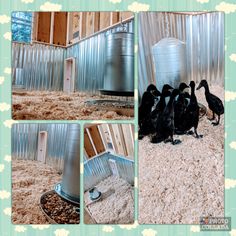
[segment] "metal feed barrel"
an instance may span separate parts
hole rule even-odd
[[[79,203],[80,195],[80,128],[78,124],[69,124],[67,136],[67,140],[65,157],[64,162],[63,178],[62,180],[61,189],[65,196],[69,198],[69,200],[78,201]]]
[[[100,91],[105,94],[126,96],[133,95],[134,89],[134,34],[127,32],[117,32],[107,35],[106,40],[106,51],[105,66],[104,83],[103,90]]]
[[[152,52],[154,61],[155,69],[156,84],[158,89],[161,90],[164,84],[168,84],[175,88],[179,86],[180,81],[186,81],[187,77],[186,54],[186,44],[183,42],[175,38],[165,38],[156,43],[152,48]]]

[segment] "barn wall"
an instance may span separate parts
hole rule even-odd
[[[224,85],[224,14],[221,12],[217,12],[198,14],[169,13],[155,12],[141,12],[139,15],[139,58],[138,62],[139,78],[139,93],[142,94],[150,83],[156,83],[155,78],[155,73],[151,51],[152,46],[162,39],[168,37],[173,37],[185,42],[186,43],[187,69],[187,75],[186,82],[193,80],[197,82],[204,78],[215,84]]]
[[[84,163],[84,191],[85,191],[94,186],[112,174],[109,164],[109,159],[115,160],[117,165],[118,171],[121,178],[125,180],[132,185],[134,184],[134,162],[132,161],[110,153],[105,153],[101,155],[89,160]]]
[[[65,52],[64,48],[35,43],[31,44],[17,43],[13,42],[12,45],[12,83],[14,85],[20,85],[29,90],[52,90],[56,91],[58,90],[62,90],[63,80],[63,72]]]
[[[88,91],[93,93],[97,93],[99,89],[102,89],[103,87],[105,63],[106,43],[106,34],[116,32],[121,28],[119,26],[112,29],[94,36],[78,43],[72,46],[67,48],[67,52],[66,53],[67,57],[75,57],[76,61],[76,80],[75,87],[77,91]],[[134,32],[134,22],[133,21],[125,24],[128,32]]]
[[[47,131],[48,135],[47,140],[47,152],[46,163],[51,165],[60,170],[64,169],[63,168],[63,161],[65,153],[66,143],[66,138],[68,126],[70,124],[14,124],[12,128],[12,157],[17,159],[32,160],[37,160],[38,142],[38,135],[40,131]]]
[[[12,43],[12,66],[13,70],[12,77],[12,85],[20,85],[28,90],[40,90],[59,91],[63,90],[64,59],[70,57],[75,57],[76,61],[76,76],[75,87],[76,91],[88,91],[92,93],[97,93],[103,86],[105,58],[105,47],[106,49],[105,40],[106,34],[118,31],[121,27],[119,26],[91,37],[66,48],[58,47],[36,43],[31,44],[15,43],[17,42]],[[126,27],[128,32],[134,32],[134,21],[132,20],[131,22],[124,24]]]

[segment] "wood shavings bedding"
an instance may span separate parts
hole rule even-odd
[[[92,203],[90,202],[88,190],[84,195],[85,204],[87,207],[91,215],[96,222],[100,224],[129,224],[134,222],[134,188],[128,183],[124,180],[120,178],[114,176],[110,176],[101,182],[96,186],[98,190],[102,192],[102,196],[106,195],[103,199],[103,197],[99,200]]]
[[[91,99],[108,99],[107,96],[101,95],[99,96],[76,92],[70,95],[66,93],[58,91],[59,92],[41,91],[13,91],[12,96],[12,105],[13,119],[18,120],[61,120],[96,119],[129,119],[133,118],[130,111],[128,112],[124,111],[124,115],[119,109],[115,109],[111,106],[106,109],[100,109],[95,105],[89,106],[84,102]],[[118,97],[112,97],[108,96],[108,98],[112,100],[118,100],[122,98]]]
[[[55,184],[61,181],[61,175],[53,168],[47,165],[40,162],[28,160],[13,160],[12,163],[12,223],[17,224],[47,224],[49,223],[40,209],[39,204],[40,198],[42,194],[48,191],[53,189]]]
[[[166,144],[162,143],[158,144],[154,144],[150,143],[150,137],[146,137],[139,141],[139,224],[199,224],[199,218],[202,216],[213,216],[215,217],[224,216],[224,115],[222,115],[220,125],[214,127],[205,115],[199,123],[198,133],[203,135],[203,139],[196,139],[195,137],[186,135],[173,137],[180,139],[182,143],[178,145]],[[224,100],[224,89],[218,86],[213,86],[209,88],[211,92]],[[205,99],[204,88],[196,92],[198,101],[208,107]],[[208,116],[212,116],[208,110]]]

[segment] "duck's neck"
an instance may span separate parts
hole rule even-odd
[[[205,90],[205,94],[209,94],[210,93],[208,84],[207,84],[204,86]]]
[[[191,88],[191,96],[194,96],[195,94],[195,87],[193,85]]]
[[[170,99],[167,105],[169,107],[173,106],[173,104],[175,96],[172,96],[171,94]]]

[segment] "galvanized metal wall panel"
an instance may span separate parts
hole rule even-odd
[[[105,67],[105,51],[106,45],[105,41],[106,35],[121,30],[120,26],[116,27],[84,40],[67,48],[55,47],[37,43],[29,44],[18,43],[14,42],[12,45],[12,51],[13,85],[23,85],[28,90],[45,90],[54,91],[63,90],[64,59],[70,57],[75,57],[76,61],[76,76],[75,87],[76,91],[88,91],[92,93],[97,93],[99,89],[103,88],[104,73]],[[132,19],[129,23],[123,24],[128,32],[134,32],[134,23]],[[15,73],[15,69],[19,70]]]
[[[65,55],[65,49],[60,47],[51,46],[42,44],[35,43],[31,44],[17,43],[13,42],[12,45],[12,66],[13,72],[12,81],[13,85],[21,85],[28,90],[53,90],[55,91],[62,90],[63,80],[64,59]]]
[[[211,83],[218,84],[222,86],[224,85],[224,13],[220,12],[215,12],[199,14],[166,13],[160,12],[141,12],[139,15],[139,58],[138,62],[139,82],[139,93],[142,94],[150,83],[156,83],[155,78],[155,72],[152,55],[152,46],[154,45],[162,39],[168,37],[174,37],[186,43],[187,73],[186,83],[193,79],[196,83],[203,79],[207,79]]]
[[[115,160],[117,165],[118,170],[121,178],[122,178],[132,185],[134,184],[134,162],[130,160],[114,155],[110,153],[105,153],[103,154],[98,156],[85,162],[84,165],[84,189],[85,191],[93,187],[101,181],[103,180],[112,174],[109,163],[109,159]]]
[[[29,160],[37,160],[38,142],[38,135],[40,131],[45,131],[48,133],[47,144],[47,152],[46,163],[49,163],[61,168],[64,160],[66,144],[67,140],[66,137],[69,124],[14,124],[12,128],[12,154],[13,158]]]

